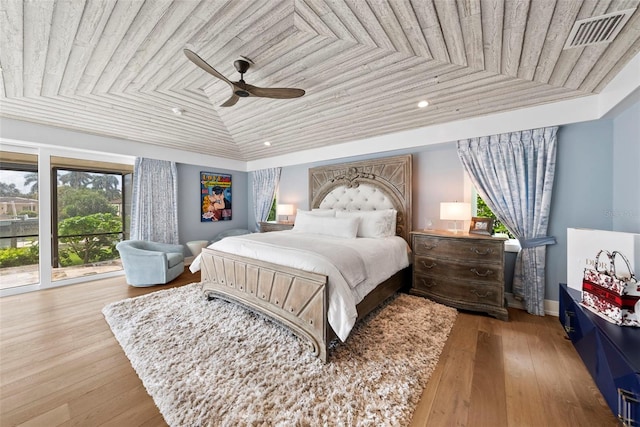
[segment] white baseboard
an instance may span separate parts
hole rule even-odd
[[[559,315],[559,302],[552,300],[545,300],[544,302],[545,314],[558,317]],[[516,299],[512,293],[505,293],[505,297],[507,300],[508,307],[516,308],[518,309],[525,310],[523,301]]]
[[[549,300],[545,300],[544,303],[545,310],[545,314],[550,315],[557,317],[559,316],[559,301]]]

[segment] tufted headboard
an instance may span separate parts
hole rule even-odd
[[[408,241],[411,229],[412,201],[412,155],[406,155],[317,167],[309,169],[309,189],[311,208],[358,210],[372,210],[393,208],[397,210],[397,217],[396,234]]]

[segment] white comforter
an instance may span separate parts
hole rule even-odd
[[[379,239],[367,238],[346,239],[314,234],[303,233],[289,230],[285,231],[252,234],[225,238],[209,246],[213,249],[326,275],[328,276],[328,297],[329,301],[328,318],[329,323],[340,339],[345,341],[355,323],[357,316],[356,305],[379,284],[400,270],[408,266],[410,250],[405,240],[397,236]],[[190,270],[195,273],[200,270],[200,255],[190,264]]]

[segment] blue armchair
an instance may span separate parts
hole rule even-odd
[[[169,244],[137,240],[128,240],[117,243],[116,248],[120,254],[126,277],[127,283],[133,286],[140,287],[146,287],[161,284],[166,284],[177,277],[184,272],[184,250],[182,245]]]

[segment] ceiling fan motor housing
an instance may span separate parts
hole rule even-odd
[[[247,61],[240,59],[234,61],[234,66],[239,73],[244,74],[250,67],[250,63]]]

